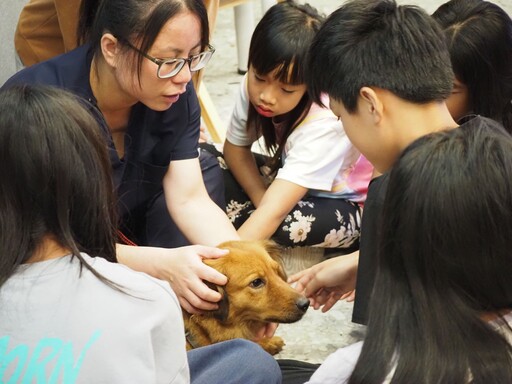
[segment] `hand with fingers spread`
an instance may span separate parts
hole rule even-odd
[[[117,244],[117,256],[119,261],[133,269],[145,272],[155,277],[169,282],[177,296],[183,309],[192,314],[197,314],[206,311],[218,309],[217,303],[221,298],[221,294],[209,288],[204,281],[210,282],[217,285],[224,285],[228,282],[226,276],[203,263],[203,259],[219,258],[227,254],[228,250],[205,246],[196,245],[170,249],[165,248],[132,246]]]
[[[204,281],[207,281],[217,285],[225,285],[227,282],[227,277],[211,267],[204,264],[202,260],[206,258],[210,259],[222,257],[228,253],[228,250],[223,250],[216,248],[196,245],[167,250],[171,254],[166,262],[166,266],[162,266],[161,272],[166,274],[165,279],[169,281],[180,302],[183,309],[191,314],[197,314],[206,311],[214,310],[218,308],[217,302],[221,300],[221,294],[209,288]]]
[[[335,257],[322,262],[289,277],[289,283],[296,283],[295,288],[300,292],[304,292],[305,296],[311,300],[311,306],[316,310],[321,308],[323,312],[329,311],[338,300],[343,299],[350,301],[354,300],[359,253],[355,252],[348,255]]]

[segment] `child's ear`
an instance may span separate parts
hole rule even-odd
[[[360,110],[366,110],[372,117],[375,124],[379,124],[382,119],[383,115],[384,107],[382,101],[377,92],[373,89],[369,87],[361,87],[359,94],[361,99],[362,105],[359,107],[363,108]]]
[[[106,33],[102,36],[100,44],[103,56],[105,60],[110,66],[115,67],[117,62],[119,61],[117,56],[120,52],[120,44],[117,38],[110,33]]]

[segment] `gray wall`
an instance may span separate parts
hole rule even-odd
[[[29,0],[1,0],[2,4],[0,14],[0,42],[1,40],[0,49],[0,85],[4,83],[16,70],[14,45],[13,38],[19,14],[24,5]]]

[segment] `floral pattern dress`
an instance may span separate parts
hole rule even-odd
[[[361,204],[342,199],[330,198],[307,195],[299,201],[286,217],[272,237],[274,241],[285,247],[307,246],[343,249],[348,253],[358,249],[360,233],[361,219],[363,208]],[[221,153],[212,146],[205,148],[216,155],[224,172],[224,176],[226,199],[226,212],[230,220],[237,229],[245,222],[255,209],[249,197],[237,182],[227,167]],[[262,170],[267,159],[264,155],[254,154],[256,161]]]

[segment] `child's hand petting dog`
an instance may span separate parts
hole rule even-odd
[[[353,300],[355,295],[355,288],[359,253],[355,252],[349,255],[334,257],[324,261],[291,276],[288,280],[289,283],[295,284],[295,289],[299,292],[303,293],[311,300],[311,304],[315,310],[320,309],[325,312],[332,308],[335,303],[341,299],[345,299],[349,301]]]

